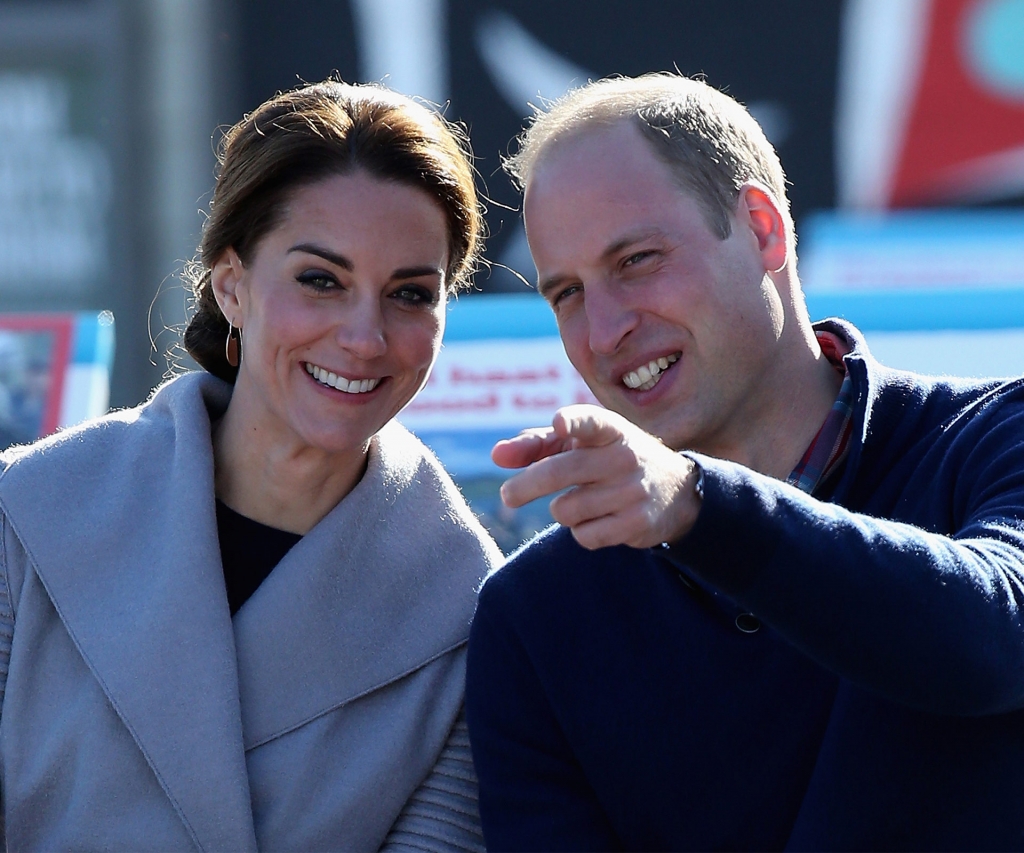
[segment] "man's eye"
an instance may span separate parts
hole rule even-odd
[[[330,274],[320,271],[308,271],[298,275],[296,278],[299,283],[315,291],[322,292],[337,288],[339,286],[337,280]]]
[[[566,287],[554,294],[552,301],[552,306],[557,305],[565,299],[583,290],[582,285],[575,284]]]
[[[654,255],[654,251],[640,251],[632,254],[624,259],[623,266],[634,266],[650,258]]]

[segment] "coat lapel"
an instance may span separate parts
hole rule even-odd
[[[255,850],[255,840],[244,755],[233,632],[225,594],[215,523],[212,449],[208,408],[224,410],[231,388],[209,376],[190,373],[164,386],[144,408],[123,412],[86,431],[69,431],[33,448],[0,477],[0,501],[68,631],[200,848]]]
[[[465,641],[478,588],[488,567],[496,565],[500,555],[433,459],[425,455],[421,444],[397,423],[390,424],[373,440],[367,472],[354,490],[291,550],[234,618],[246,749],[251,749],[397,679]]]

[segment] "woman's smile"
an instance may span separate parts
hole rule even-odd
[[[325,368],[306,362],[305,369],[319,384],[327,386],[349,394],[364,394],[375,389],[382,380],[378,378],[370,379],[348,379],[342,375],[329,371]]]

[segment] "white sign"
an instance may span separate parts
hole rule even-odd
[[[451,342],[445,345],[426,386],[400,415],[401,422],[413,431],[504,429],[514,431],[527,427],[548,425],[557,408],[574,403],[596,403],[595,399],[566,356],[560,338],[495,339]]]

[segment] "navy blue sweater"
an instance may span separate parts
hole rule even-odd
[[[1024,381],[979,383],[922,377],[883,368],[871,359],[854,329],[831,326],[858,341],[847,361],[857,392],[853,447],[827,503],[735,464],[698,455],[705,472],[705,500],[694,530],[672,548],[641,551],[623,547],[587,552],[563,529],[550,529],[488,580],[482,592],[470,639],[467,711],[479,780],[485,837],[491,850],[704,849],[1024,849],[1024,455]]]

